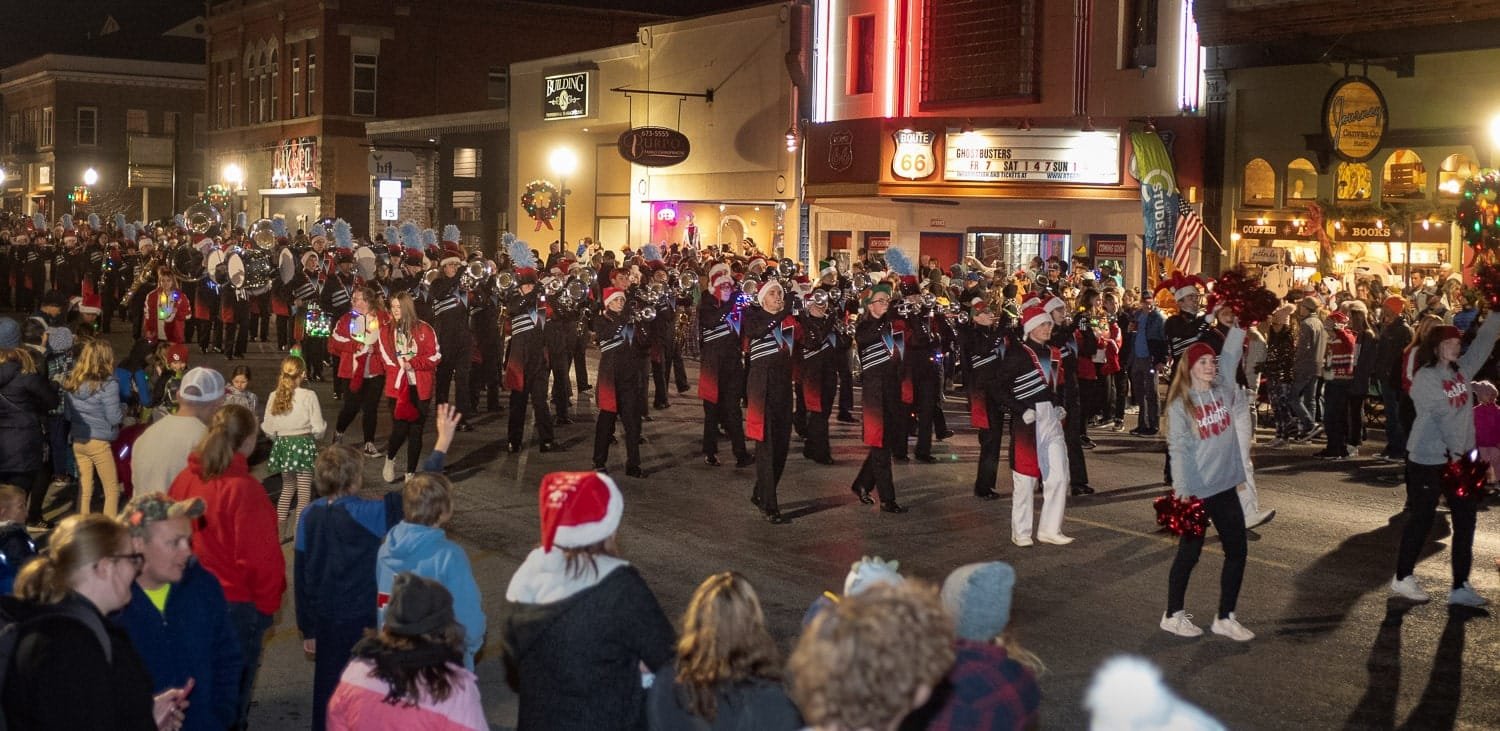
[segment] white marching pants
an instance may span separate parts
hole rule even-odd
[[[1042,477],[1043,501],[1037,532],[1039,536],[1061,536],[1066,498],[1069,492],[1070,476],[1063,426],[1056,407],[1050,404],[1037,404],[1035,408],[1036,418],[1034,423],[1036,454]],[[1023,475],[1013,471],[1012,520],[1012,538],[1030,538],[1032,534],[1034,500],[1037,478]]]
[[[1261,512],[1254,475],[1254,470],[1251,454],[1251,448],[1254,441],[1254,416],[1253,411],[1256,407],[1255,391],[1242,390],[1243,395],[1241,408],[1235,410],[1233,424],[1239,444],[1245,476],[1245,481],[1239,489],[1238,496],[1247,520],[1252,519]]]

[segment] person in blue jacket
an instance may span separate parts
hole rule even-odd
[[[229,728],[234,723],[239,708],[242,655],[219,580],[194,560],[191,545],[193,522],[204,513],[204,503],[199,499],[177,502],[163,492],[136,496],[118,518],[129,530],[134,554],[143,558],[130,601],[113,619],[128,634],[150,674],[153,695],[174,688],[191,688],[182,728],[187,731]]]
[[[446,477],[438,473],[425,472],[417,474],[405,484],[402,493],[403,521],[390,531],[379,550],[376,567],[377,603],[382,624],[396,574],[407,572],[438,581],[452,593],[455,617],[465,631],[464,660],[467,668],[473,670],[475,655],[483,645],[486,626],[479,590],[466,552],[446,536],[443,526],[451,519],[453,511],[451,485]]]

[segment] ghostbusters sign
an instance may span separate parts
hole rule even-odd
[[[920,180],[930,177],[935,172],[936,162],[933,146],[935,133],[928,130],[901,129],[894,132],[895,149],[891,159],[891,170],[895,177],[910,180]]]

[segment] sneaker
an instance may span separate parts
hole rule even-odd
[[[1034,545],[1033,539],[1028,536],[1020,536],[1012,535],[1012,542],[1019,547],[1030,547]]]
[[[363,449],[363,453],[366,457],[373,458],[383,456],[383,451],[377,447],[373,442],[365,442]]]
[[[1464,582],[1461,586],[1450,591],[1447,604],[1479,608],[1488,605],[1488,600],[1476,593],[1469,582]]]
[[[382,478],[385,482],[390,483],[396,482],[396,473],[395,460],[388,457],[385,461],[382,471]]]
[[[1113,423],[1113,431],[1120,432],[1124,430],[1125,422],[1122,420],[1115,420]]]
[[[1265,524],[1271,521],[1276,516],[1276,511],[1274,509],[1262,511],[1247,519],[1246,529],[1251,529]]]
[[[1284,448],[1289,443],[1287,439],[1278,437],[1263,445],[1267,448],[1274,449]]]
[[[1134,415],[1139,413],[1139,406],[1128,406],[1124,412],[1127,415]]]
[[[1393,593],[1414,602],[1426,602],[1430,600],[1429,595],[1422,589],[1413,575],[1402,579],[1393,578],[1389,588]]]
[[[1186,614],[1185,610],[1181,610],[1171,615],[1164,613],[1160,623],[1161,629],[1181,637],[1198,637],[1203,634],[1203,630],[1191,622],[1192,615]]]
[[[1231,612],[1226,618],[1217,618],[1211,625],[1211,632],[1228,638],[1238,642],[1247,642],[1255,637],[1254,633],[1247,629],[1236,620],[1235,613]]]
[[[1040,542],[1055,545],[1066,545],[1072,543],[1075,539],[1062,534],[1048,535],[1038,533],[1036,540]]]
[[[409,482],[413,478],[415,473],[408,472],[405,473],[403,483]]]

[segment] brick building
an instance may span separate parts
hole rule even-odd
[[[212,182],[237,183],[239,207],[253,217],[284,215],[293,228],[303,228],[318,217],[343,216],[360,234],[371,229],[372,185],[366,124],[416,117],[459,114],[506,107],[508,99],[508,66],[513,61],[632,39],[643,15],[505,0],[446,0],[442,2],[388,2],[380,0],[219,0],[208,6],[208,148],[205,173]],[[478,195],[433,202],[426,225],[434,226],[460,218],[497,226],[501,218],[484,210],[502,203]],[[440,149],[436,135],[410,142],[420,152]],[[238,182],[222,179],[232,163],[243,176]],[[456,214],[454,202],[479,209]],[[486,171],[503,174],[503,165],[485,165]],[[504,190],[504,184],[489,183],[491,190]]]

